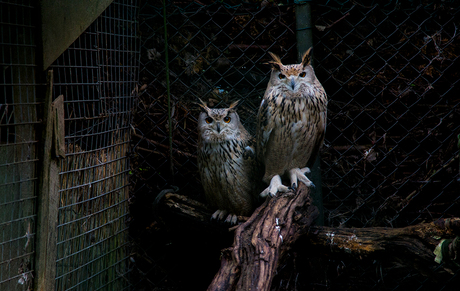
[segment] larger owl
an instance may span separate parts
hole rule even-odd
[[[300,64],[288,65],[283,65],[280,58],[271,52],[273,60],[269,62],[272,67],[270,79],[258,112],[257,141],[258,159],[266,166],[263,181],[270,185],[261,194],[261,196],[274,196],[278,192],[285,192],[290,188],[282,184],[282,176],[290,179],[290,187],[296,189],[299,180],[308,186],[314,186],[305,174],[310,172],[308,166],[312,165],[320,148],[323,144],[326,128],[327,104],[327,94],[318,80],[310,63],[311,47],[303,56]]]
[[[203,110],[199,115],[198,124],[198,167],[206,198],[211,207],[217,210],[212,217],[219,220],[226,218],[226,222],[233,224],[237,223],[237,215],[249,216],[254,208],[257,195],[256,188],[256,159],[254,145],[254,140],[241,123],[235,108],[237,101],[228,108],[210,108],[202,101],[200,105]]]

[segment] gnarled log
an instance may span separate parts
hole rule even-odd
[[[318,214],[317,208],[311,204],[308,188],[302,184],[296,193],[290,192],[266,200],[253,214],[248,220],[236,229],[233,247],[225,250],[223,253],[221,267],[207,290],[269,290],[278,265],[286,253],[299,236],[307,232],[309,227]]]

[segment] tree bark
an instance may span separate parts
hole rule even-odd
[[[439,219],[433,222],[398,228],[373,227],[369,228],[336,228],[320,226],[312,226],[308,237],[310,242],[315,245],[327,246],[333,252],[345,252],[363,256],[368,256],[376,254],[382,251],[386,251],[392,248],[398,248],[403,249],[407,252],[414,254],[423,259],[431,261],[435,258],[433,252],[434,248],[438,245],[442,237],[454,237],[460,234],[460,218],[452,218],[450,219]]]

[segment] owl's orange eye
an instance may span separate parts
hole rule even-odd
[[[223,118],[225,119],[223,119],[225,123],[229,123],[231,120],[231,118],[227,116],[225,117]]]
[[[306,72],[302,72],[302,74],[301,72],[299,76],[303,78],[304,77],[306,76]]]
[[[205,120],[207,124],[208,123],[209,124],[213,122],[213,119],[209,117],[208,116]]]
[[[287,77],[283,74],[279,74],[279,79],[283,79]]]

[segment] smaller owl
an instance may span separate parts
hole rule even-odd
[[[229,108],[210,108],[200,99],[202,111],[198,119],[198,167],[206,198],[211,207],[217,209],[211,218],[221,220],[225,218],[227,223],[236,224],[238,215],[249,216],[254,208],[257,195],[256,176],[257,167],[254,146],[254,140],[241,123],[235,108],[238,102],[231,104]]]

